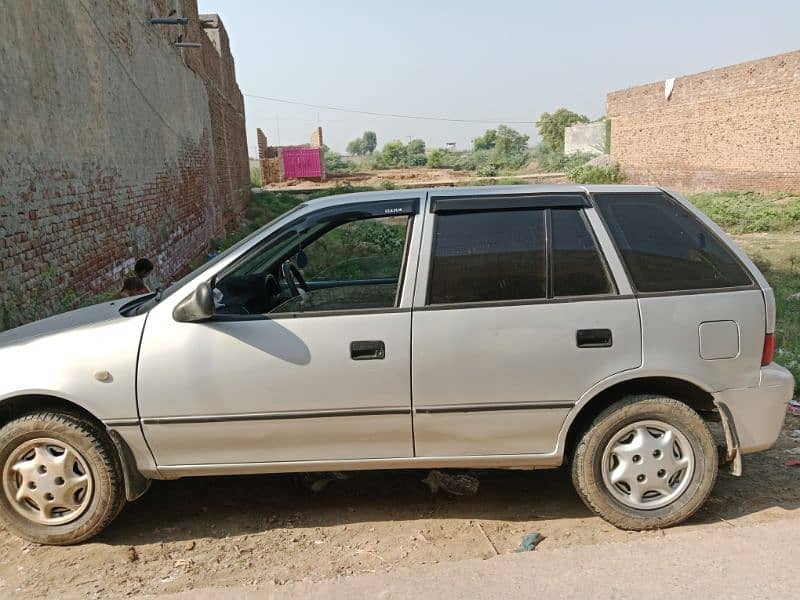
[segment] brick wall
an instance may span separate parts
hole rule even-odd
[[[325,181],[326,177],[325,173],[323,132],[321,127],[316,127],[313,131],[308,144],[280,146],[269,146],[266,136],[260,128],[256,130],[259,159],[259,165],[262,177],[262,185],[266,186],[269,183],[279,183],[285,180],[283,149],[310,148],[321,148],[320,157],[320,167],[321,177],[314,177],[310,179]]]
[[[800,191],[800,50],[789,53],[678,78],[669,99],[665,98],[663,81],[610,93],[607,99],[607,114],[611,121],[611,155],[619,162],[630,181],[637,183],[653,183],[685,190],[713,190]]]
[[[222,237],[234,228],[246,208],[249,195],[249,171],[245,136],[243,100],[235,79],[234,65],[224,27],[216,15],[197,15],[196,0],[68,0],[54,4],[46,0],[31,0],[8,5],[0,22],[0,129],[0,292],[0,329],[85,303],[101,292],[117,289],[137,257],[148,256],[156,265],[156,277],[165,283],[183,273],[190,262],[207,252],[210,239]],[[149,25],[149,17],[166,15],[173,8],[191,20],[186,27]],[[177,36],[203,44],[200,49],[175,49]]]

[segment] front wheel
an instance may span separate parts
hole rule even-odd
[[[124,486],[121,468],[112,443],[92,423],[70,414],[47,411],[34,413],[13,420],[0,429],[0,467],[2,471],[2,490],[0,494],[0,517],[10,531],[27,540],[42,544],[63,545],[79,543],[97,534],[115,518],[125,504]]]
[[[572,476],[576,490],[587,506],[613,525],[626,530],[643,530],[667,527],[680,523],[695,513],[706,500],[715,483],[718,463],[716,444],[707,426],[696,412],[684,404],[671,398],[656,396],[636,396],[624,399],[612,405],[598,416],[576,447],[572,463]]]

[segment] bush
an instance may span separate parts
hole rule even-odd
[[[440,148],[432,149],[428,154],[427,161],[428,166],[434,168],[441,168],[445,167],[448,156],[446,151]]]
[[[427,158],[425,154],[426,149],[424,140],[418,139],[412,139],[406,147],[407,160],[407,164],[411,166],[424,166],[427,162]]]
[[[497,176],[499,171],[497,166],[493,164],[485,164],[487,165],[482,165],[476,169],[476,175],[480,177],[492,177]]]
[[[561,152],[552,149],[546,144],[540,144],[533,149],[532,155],[542,171],[549,172],[567,172],[575,168],[583,165],[591,159],[592,155],[587,153],[579,152],[566,156]]]
[[[408,156],[406,147],[401,141],[395,140],[385,144],[381,153],[381,159],[384,165],[388,167],[401,167],[407,165],[407,158]]]
[[[570,180],[576,183],[585,184],[611,184],[622,183],[625,179],[620,170],[619,165],[615,165],[608,167],[585,165],[575,167],[569,170],[567,175]]]
[[[326,174],[346,173],[352,170],[351,165],[344,161],[344,160],[340,154],[331,150],[325,150],[323,160]]]

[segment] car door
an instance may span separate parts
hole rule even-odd
[[[404,195],[400,199],[330,206],[304,216],[294,230],[275,235],[214,278],[221,304],[214,319],[198,323],[176,323],[170,306],[158,306],[149,316],[141,347],[138,395],[142,427],[160,469],[189,473],[248,471],[247,465],[280,462],[409,457],[413,455],[410,409],[410,311],[413,270],[404,268],[408,261],[416,264],[420,224],[415,222],[420,200]],[[266,314],[253,313],[266,292],[248,295],[240,289],[266,279],[283,294],[288,294],[287,281],[274,282],[281,272],[275,260],[306,273],[308,291],[281,301]],[[339,269],[338,282],[310,277],[321,269],[317,261],[349,262],[373,250],[382,258],[385,270]],[[287,238],[294,247],[291,257],[268,252],[282,252]],[[308,231],[326,232],[309,243]],[[364,227],[343,232],[342,227],[369,223]],[[327,295],[314,301],[318,289]]]
[[[559,430],[576,401],[595,384],[615,373],[641,365],[641,335],[636,301],[625,278],[614,277],[591,225],[599,222],[583,193],[524,194],[460,196],[457,192],[440,192],[431,197],[431,227],[426,226],[413,315],[412,378],[416,456],[454,456],[551,453],[555,450]],[[612,262],[617,275],[623,271],[615,255]]]

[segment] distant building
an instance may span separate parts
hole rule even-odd
[[[257,129],[257,138],[260,164],[262,176],[262,185],[281,182],[292,179],[304,179],[321,180],[325,179],[322,127],[317,127],[312,135],[309,143],[301,145],[281,146],[269,146],[265,135],[261,129]]]
[[[606,135],[607,125],[605,121],[600,121],[591,123],[578,123],[570,126],[565,129],[564,150],[564,155],[570,155],[579,152],[595,155],[605,154],[606,144]]]

